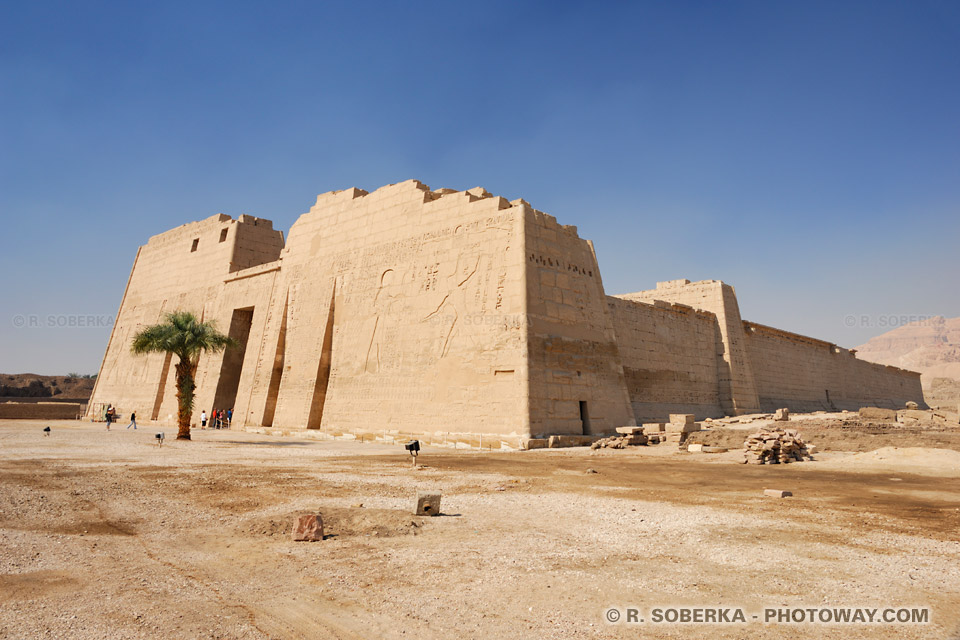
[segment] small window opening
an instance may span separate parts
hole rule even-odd
[[[198,250],[199,238],[193,240],[192,245],[191,252],[195,252]]]
[[[225,228],[221,230],[219,241],[221,243],[226,241],[228,232],[228,229]]]

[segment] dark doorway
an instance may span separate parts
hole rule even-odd
[[[590,422],[588,409],[588,405],[586,401],[579,401],[579,407],[580,417],[582,425],[582,434],[586,435],[590,434]]]
[[[252,323],[254,307],[234,309],[228,335],[238,342],[238,346],[228,348],[224,353],[219,377],[215,394],[213,408],[227,410],[234,407],[239,386],[243,362]]]

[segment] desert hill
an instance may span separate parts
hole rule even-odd
[[[21,374],[0,374],[0,399],[26,402],[45,401],[43,402],[58,401],[68,402],[72,401],[87,402],[91,394],[96,380],[91,376],[71,375],[65,376],[46,376],[27,373]]]
[[[936,317],[908,324],[875,337],[857,348],[857,356],[865,360],[899,367],[920,372],[925,395],[931,404],[954,402],[960,398],[960,318]]]

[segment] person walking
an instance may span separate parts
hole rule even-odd
[[[108,405],[106,412],[105,411],[106,430],[110,430],[110,426],[114,419],[116,414],[114,409],[113,409],[112,405]]]
[[[126,429],[130,429],[131,425],[135,431],[136,429],[137,431],[136,416],[135,412],[131,412],[130,419],[131,421],[126,428]]]
[[[205,410],[202,410],[200,415],[201,425],[202,429],[206,429],[207,417]]]

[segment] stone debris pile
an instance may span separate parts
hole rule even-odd
[[[812,460],[812,452],[804,442],[797,431],[792,429],[762,429],[746,438],[744,445],[744,463],[755,464],[787,464],[795,461]]]
[[[649,441],[648,437],[644,435],[642,427],[618,427],[617,432],[621,435],[604,438],[596,441],[591,444],[591,449],[607,448],[622,449],[628,446],[643,445],[647,445]]]

